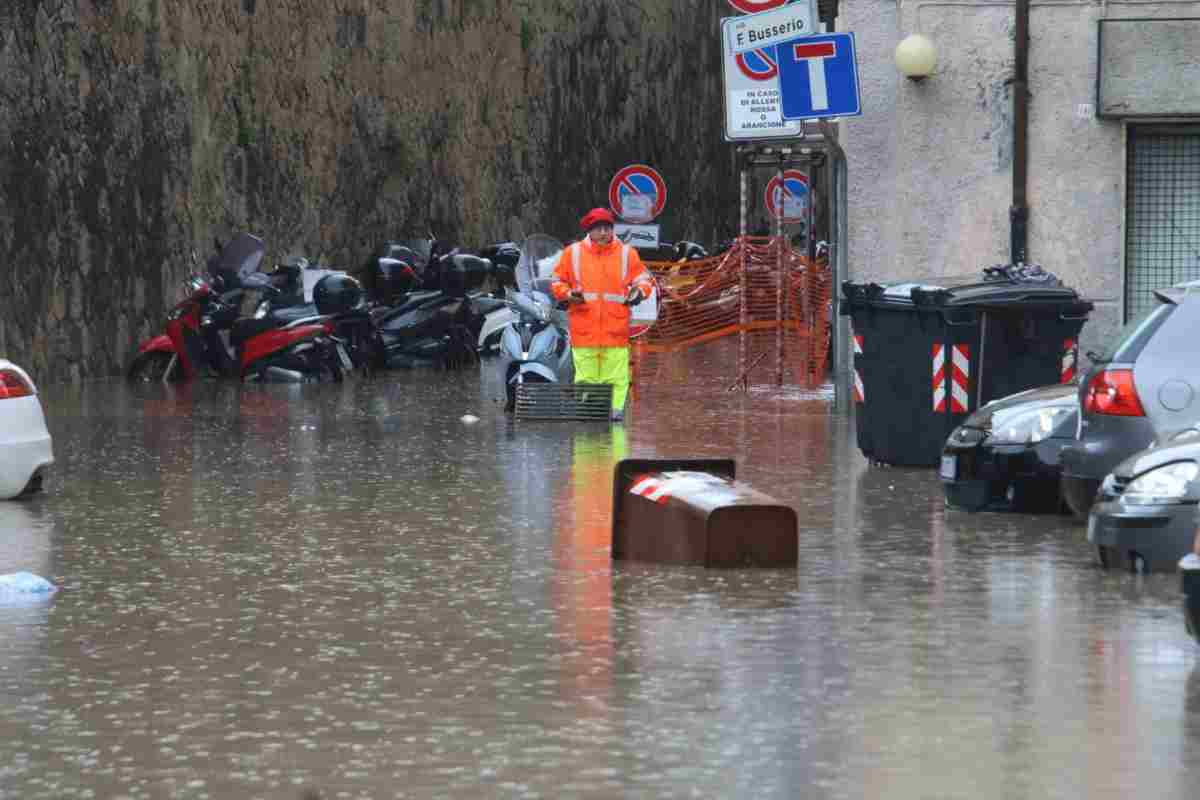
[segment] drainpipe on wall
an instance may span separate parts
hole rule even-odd
[[[1015,26],[1013,96],[1013,134],[1012,205],[1010,209],[1010,229],[1011,263],[1015,264],[1024,263],[1027,259],[1027,226],[1029,214],[1026,192],[1028,157],[1027,146],[1028,110],[1028,90],[1029,0],[1015,0]]]

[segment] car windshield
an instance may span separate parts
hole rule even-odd
[[[1171,303],[1159,303],[1128,322],[1101,358],[1102,362],[1130,363],[1135,361],[1146,345],[1165,321],[1178,307]]]

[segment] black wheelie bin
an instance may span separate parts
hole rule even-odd
[[[1023,265],[987,268],[979,280],[947,281],[947,285],[843,283],[841,313],[851,318],[853,342],[853,395],[858,447],[870,461],[900,466],[937,466],[946,437],[972,412],[987,402],[1031,388],[1073,380],[1080,332],[1094,305],[1041,269]]]

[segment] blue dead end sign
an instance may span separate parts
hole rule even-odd
[[[776,61],[780,77],[781,109],[784,120],[811,119],[860,115],[861,109],[853,33],[837,33],[805,37],[787,41],[776,46]]]
[[[764,195],[764,203],[771,219],[782,217],[782,221],[789,223],[803,221],[807,218],[809,195],[809,180],[807,175],[797,170],[785,170],[780,181],[780,175],[776,174],[768,181]]]
[[[610,183],[609,192],[609,202],[612,209],[623,219],[629,222],[641,224],[648,223],[661,214],[665,207],[666,197],[666,188],[664,180],[658,172],[651,167],[643,164],[634,164],[625,167],[618,171]]]

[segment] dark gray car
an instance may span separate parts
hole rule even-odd
[[[1127,566],[1137,572],[1174,570],[1182,557],[1191,552],[1196,528],[1197,505],[1200,500],[1200,431],[1192,428],[1171,436],[1168,440],[1122,461],[1103,481],[1088,521],[1088,539],[1095,547],[1102,567]]]
[[[1061,509],[1059,456],[1063,448],[1073,443],[1077,426],[1078,388],[1072,384],[1058,384],[1033,389],[990,402],[970,415],[948,438],[943,448],[940,474],[948,505],[973,511],[983,509],[1037,511],[1057,511]]]
[[[1200,281],[1156,291],[1157,305],[1126,325],[1110,348],[1102,356],[1092,356],[1094,362],[1080,382],[1080,413],[1076,441],[1062,450],[1062,498],[1076,515],[1087,516],[1102,481],[1121,461],[1149,446],[1161,434],[1188,427],[1200,419],[1200,337]]]

